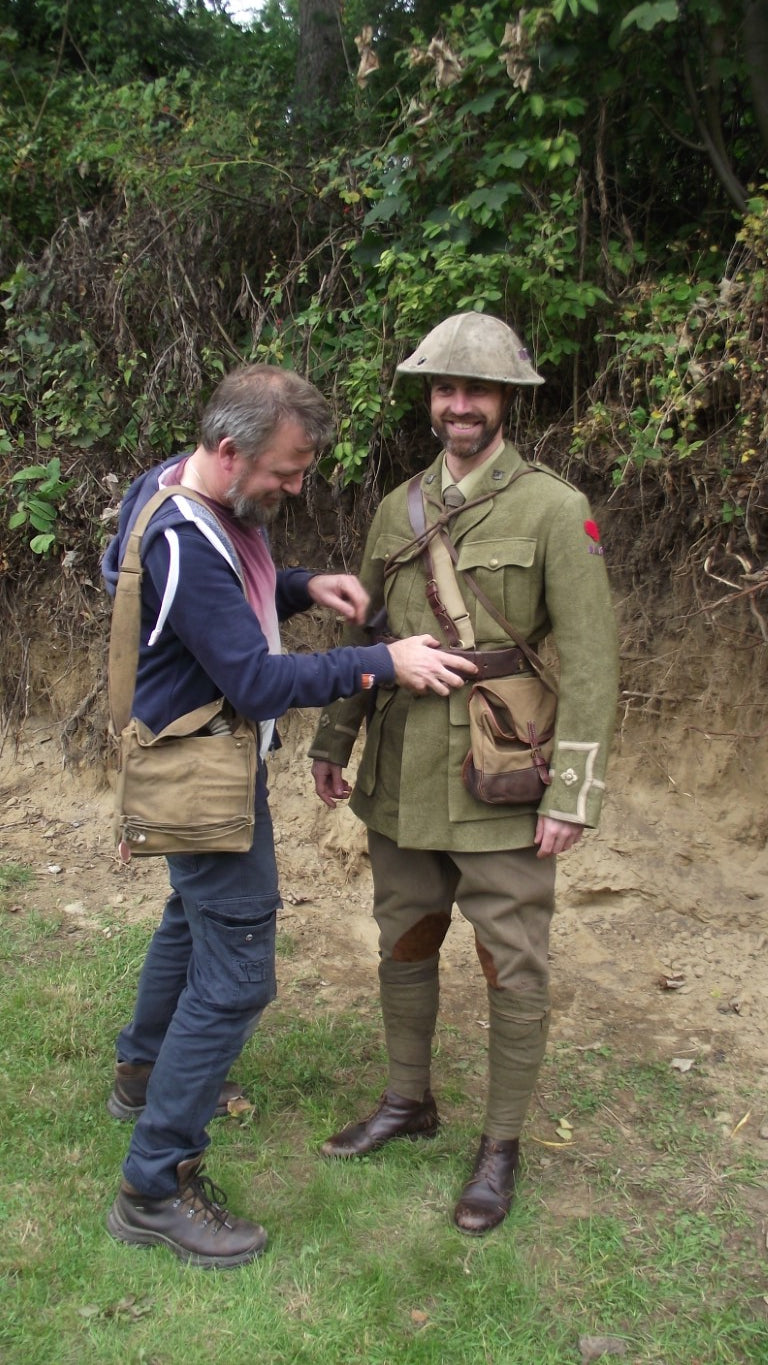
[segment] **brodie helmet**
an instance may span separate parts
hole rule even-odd
[[[531,364],[528,351],[514,331],[500,319],[477,312],[468,312],[452,316],[440,323],[426,335],[412,354],[396,367],[397,376],[436,375],[481,379],[503,384],[536,385],[545,382]]]

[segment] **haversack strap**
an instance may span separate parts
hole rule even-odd
[[[434,523],[427,528],[420,474],[410,480],[407,492],[409,516],[416,538],[406,549],[415,544],[423,557],[427,579],[427,599],[452,648],[460,645],[452,611],[450,615],[439,595],[453,599],[454,589],[466,610],[455,570],[458,563],[458,554],[447,530],[449,522],[460,512],[473,507],[504,490],[499,489],[440,513]],[[488,613],[514,641],[547,688],[557,696],[558,688],[554,676],[540,657],[482,590],[473,575],[467,570],[462,570],[462,578]],[[517,471],[506,485],[507,490],[517,479],[536,471],[526,467]],[[430,542],[434,542],[433,551],[440,545],[446,553],[436,565],[430,551]],[[394,571],[391,561],[386,572]],[[451,628],[446,628],[446,617]],[[439,505],[429,500],[434,507]]]
[[[182,485],[170,485],[158,490],[147,502],[138,514],[128,537],[118,579],[112,615],[108,667],[108,687],[111,728],[114,735],[118,737],[130,719],[134,694],[140,637],[142,566],[140,554],[143,535],[153,515],[171,497],[182,496],[206,507],[211,515],[215,516],[207,499],[200,494]]]

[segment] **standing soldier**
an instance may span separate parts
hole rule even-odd
[[[342,775],[367,706],[363,698],[338,701],[323,712],[311,750],[316,791],[328,807],[351,793],[351,809],[367,825],[380,949],[379,982],[389,1066],[387,1086],[374,1113],[328,1138],[321,1151],[333,1159],[366,1155],[396,1137],[433,1137],[439,1120],[430,1087],[431,1044],[438,1010],[439,954],[455,903],[474,928],[477,953],[487,984],[490,1023],[487,1104],[476,1164],[454,1210],[454,1224],[465,1233],[481,1235],[503,1221],[513,1199],[519,1156],[519,1137],[544,1055],[549,1022],[548,939],[554,904],[555,855],[570,849],[599,818],[617,694],[617,642],[600,537],[583,494],[542,465],[527,464],[503,434],[514,386],[542,383],[516,333],[499,319],[472,312],[448,318],[428,334],[397,374],[426,377],[432,428],[444,448],[423,475],[383,499],[369,532],[361,573],[374,615],[386,607],[387,629],[395,637],[431,632],[475,662],[481,678],[531,674],[530,653],[551,632],[557,647],[560,681],[552,757],[538,796],[524,804],[487,804],[467,789],[461,776],[470,745],[468,702],[473,680],[450,695],[416,697],[396,685],[378,688],[353,792]],[[364,638],[351,627],[348,641]]]

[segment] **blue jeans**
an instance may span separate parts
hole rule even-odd
[[[167,857],[172,890],[141,970],[133,1021],[118,1035],[117,1058],[132,1065],[152,1063],[145,1110],[135,1125],[123,1171],[130,1184],[147,1197],[162,1198],[176,1191],[178,1164],[202,1153],[210,1142],[206,1128],[216,1108],[220,1087],[267,1004],[275,998],[275,923],[280,902],[271,818],[266,800],[258,797],[253,845],[247,854],[180,855]]]

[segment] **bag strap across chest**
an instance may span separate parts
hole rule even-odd
[[[170,497],[181,496],[205,507],[211,516],[215,517],[208,500],[189,488],[179,485],[170,485],[158,490],[147,502],[138,514],[129,534],[119,573],[112,614],[108,667],[108,687],[111,730],[118,737],[130,719],[134,695],[140,640],[142,567],[141,556],[142,538],[153,515]]]
[[[421,487],[421,476],[417,475],[408,483],[407,496],[409,518],[417,540],[422,542],[420,552],[423,559],[427,581],[426,595],[432,610],[443,630],[450,646],[454,648],[474,648],[474,633],[470,645],[463,643],[460,633],[461,616],[454,616],[456,598],[461,604],[460,611],[469,619],[456,572],[458,554],[448,532],[447,523],[452,518],[442,513],[432,527],[427,527],[424,500]],[[486,611],[516,644],[532,668],[549,690],[557,694],[557,682],[540,657],[482,590],[473,575],[467,570],[462,570],[462,579]],[[507,489],[518,479],[534,471],[528,467],[517,471],[507,485]],[[451,509],[452,516],[484,500],[485,496],[468,503],[457,509]],[[439,546],[444,553],[438,557],[432,552]],[[500,489],[489,493],[486,497],[495,497]]]

